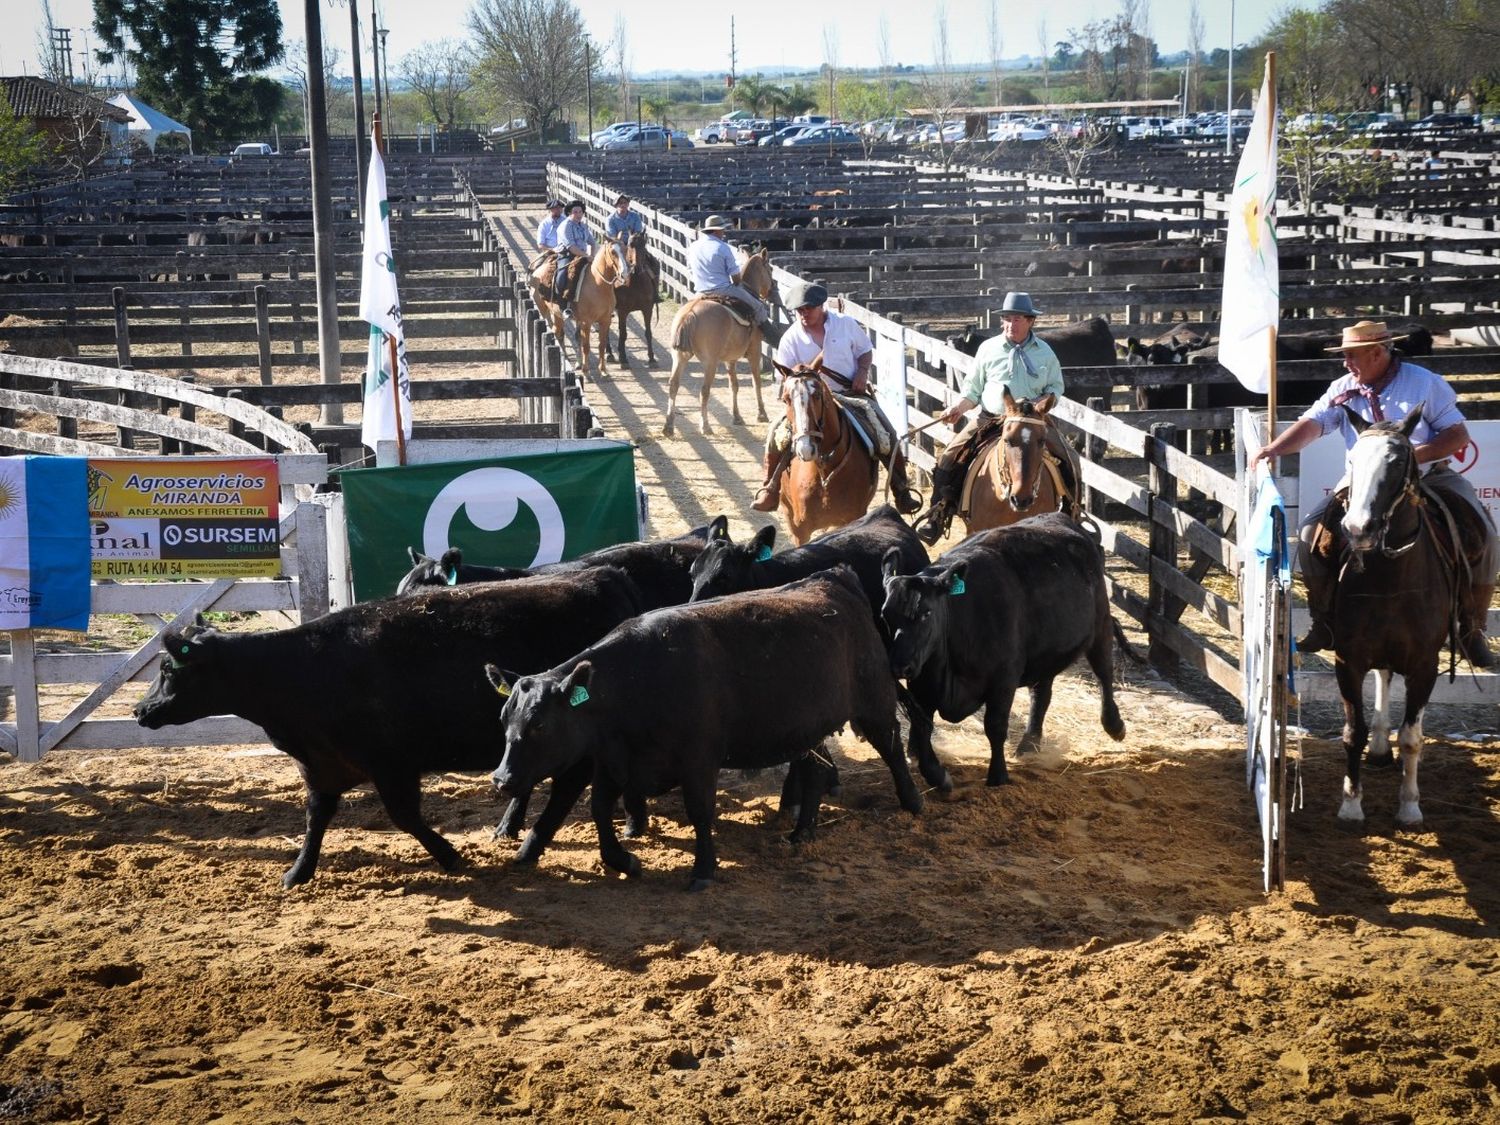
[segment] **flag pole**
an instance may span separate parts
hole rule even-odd
[[[1277,380],[1277,340],[1279,323],[1279,319],[1268,327],[1269,366],[1267,419],[1267,444],[1276,438]],[[1277,108],[1275,51],[1267,51],[1265,61],[1265,87],[1271,104],[1268,108],[1267,154],[1268,164],[1271,151],[1274,147],[1277,124]],[[1278,170],[1271,165],[1270,175],[1275,176]]]
[[[395,434],[398,452],[398,465],[406,465],[406,452],[399,386],[399,367],[396,341],[394,337],[383,333],[389,350],[391,373],[390,384],[393,402],[395,425]],[[380,116],[379,112],[373,117],[372,132],[375,147],[384,154]]]

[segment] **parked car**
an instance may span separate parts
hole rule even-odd
[[[758,145],[760,141],[788,126],[789,122],[783,118],[772,120],[757,120],[747,129],[739,129],[734,142],[739,145]]]
[[[1051,135],[1047,128],[1035,122],[1019,121],[1005,121],[989,132],[988,139],[993,142],[1003,142],[1014,141],[1033,142],[1045,140]]]
[[[670,138],[670,147],[674,149],[691,149],[695,147],[694,143],[685,131],[678,129],[669,129],[668,131]]]
[[[1162,136],[1164,128],[1169,122],[1165,117],[1148,116],[1133,119],[1127,128],[1127,139],[1138,139]]]
[[[1190,117],[1179,117],[1169,121],[1162,128],[1162,135],[1176,137],[1188,137],[1195,136],[1198,131],[1197,121]]]
[[[1287,132],[1304,133],[1321,133],[1336,130],[1339,126],[1338,120],[1333,114],[1305,112],[1298,115],[1288,122],[1286,128]]]
[[[803,132],[782,142],[783,146],[850,145],[859,145],[863,142],[858,134],[841,125],[822,125],[808,128]]]
[[[1418,132],[1451,134],[1476,131],[1477,121],[1474,115],[1437,112],[1430,114],[1413,124],[1412,131]]]
[[[636,127],[636,122],[622,121],[612,124],[591,134],[590,145],[594,148],[601,148],[605,141],[633,131]]]
[[[784,126],[780,129],[759,139],[757,145],[761,147],[780,146],[783,142],[808,130],[811,126],[804,124],[792,124]]]
[[[667,146],[667,130],[659,126],[647,126],[637,129],[632,125],[630,129],[605,140],[599,147],[603,151],[665,150]]]
[[[231,159],[239,159],[249,157],[268,157],[274,154],[271,144],[257,142],[250,142],[237,145],[231,154]]]

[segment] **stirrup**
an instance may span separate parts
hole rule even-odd
[[[751,505],[752,510],[769,513],[775,511],[779,503],[779,489],[774,489],[768,484],[759,488]]]

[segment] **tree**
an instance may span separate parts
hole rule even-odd
[[[1185,94],[1185,112],[1190,113],[1201,106],[1202,73],[1204,64],[1205,27],[1198,0],[1190,0],[1188,16],[1188,64],[1189,72]]]
[[[952,65],[946,7],[939,3],[934,13],[934,31],[933,66],[923,73],[919,86],[919,95],[923,105],[939,128],[937,142],[940,161],[946,169],[956,157],[956,150],[952,142],[942,136],[942,127],[953,122],[959,109],[972,104],[972,90],[967,76],[957,71]]]
[[[256,73],[276,63],[283,56],[281,20],[276,0],[94,0],[95,30],[104,45],[97,53],[98,61],[108,64],[122,57],[137,74],[137,92],[141,98],[191,126],[204,149],[225,143],[229,138],[264,133],[282,100],[281,85]]]
[[[0,84],[0,195],[9,192],[24,182],[32,170],[45,164],[52,153],[46,139],[36,131],[29,121],[14,115],[4,86]]]
[[[668,117],[672,104],[670,99],[659,95],[644,98],[642,104],[648,119],[654,119],[665,128],[669,125]]]
[[[565,109],[582,101],[587,91],[585,47],[589,40],[581,13],[570,0],[478,0],[468,14],[468,26],[476,41],[476,75],[508,103],[521,107],[528,122],[545,137],[562,116]]]
[[[421,100],[436,121],[451,128],[461,120],[467,120],[465,98],[473,83],[471,70],[472,60],[466,46],[450,38],[435,42],[425,43],[403,57],[399,66],[402,77]]]

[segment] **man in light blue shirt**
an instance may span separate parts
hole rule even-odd
[[[627,247],[631,236],[645,233],[645,225],[643,217],[631,209],[631,198],[626,195],[620,195],[615,201],[615,209],[606,222],[605,235],[607,240],[613,243],[621,269],[625,267]]]
[[[572,318],[572,302],[582,270],[587,268],[595,248],[595,241],[585,219],[585,205],[580,199],[568,203],[568,216],[558,228],[558,248],[559,256],[557,282],[554,287],[559,301],[564,307],[564,317]],[[567,267],[576,259],[581,263],[572,271]]]
[[[741,265],[735,252],[726,241],[724,233],[730,225],[722,215],[710,215],[703,221],[698,239],[687,249],[687,265],[696,295],[732,297],[744,303],[752,312],[766,340],[773,346],[778,343],[784,330],[771,322],[767,305],[741,284]]]
[[[934,469],[932,506],[916,524],[917,536],[932,545],[944,534],[959,504],[967,469],[991,437],[998,436],[998,420],[1004,413],[1004,396],[1008,390],[1013,399],[1038,399],[1049,393],[1061,398],[1064,392],[1061,365],[1052,349],[1035,335],[1033,328],[1038,312],[1027,292],[1008,292],[1001,309],[1002,333],[982,343],[975,356],[975,369],[965,383],[961,399],[934,419],[951,425],[976,405],[980,407],[979,421],[954,438],[943,451]],[[1076,501],[1080,476],[1075,453],[1049,418],[1043,431],[1045,448],[1057,460],[1068,495]]]
[[[563,203],[557,199],[547,202],[548,215],[542,219],[538,229],[536,240],[539,249],[556,251],[558,244],[558,229],[564,220]]]
[[[1340,345],[1328,351],[1342,352],[1347,374],[1334,381],[1319,399],[1294,423],[1254,455],[1249,466],[1297,452],[1325,434],[1339,430],[1348,450],[1359,437],[1344,410],[1345,405],[1369,422],[1404,419],[1415,407],[1422,413],[1410,437],[1418,465],[1428,465],[1421,484],[1439,495],[1458,522],[1471,577],[1470,590],[1460,592],[1459,647],[1474,667],[1490,667],[1494,661],[1485,638],[1488,611],[1500,562],[1500,546],[1493,523],[1470,482],[1452,469],[1448,458],[1466,449],[1471,440],[1454,391],[1438,374],[1393,354],[1393,344],[1406,337],[1392,335],[1383,322],[1363,321],[1343,329]],[[1341,492],[1349,483],[1346,475],[1323,504],[1307,506],[1299,534],[1298,561],[1306,589],[1312,628],[1297,644],[1301,652],[1333,649],[1332,621],[1344,514]]]

